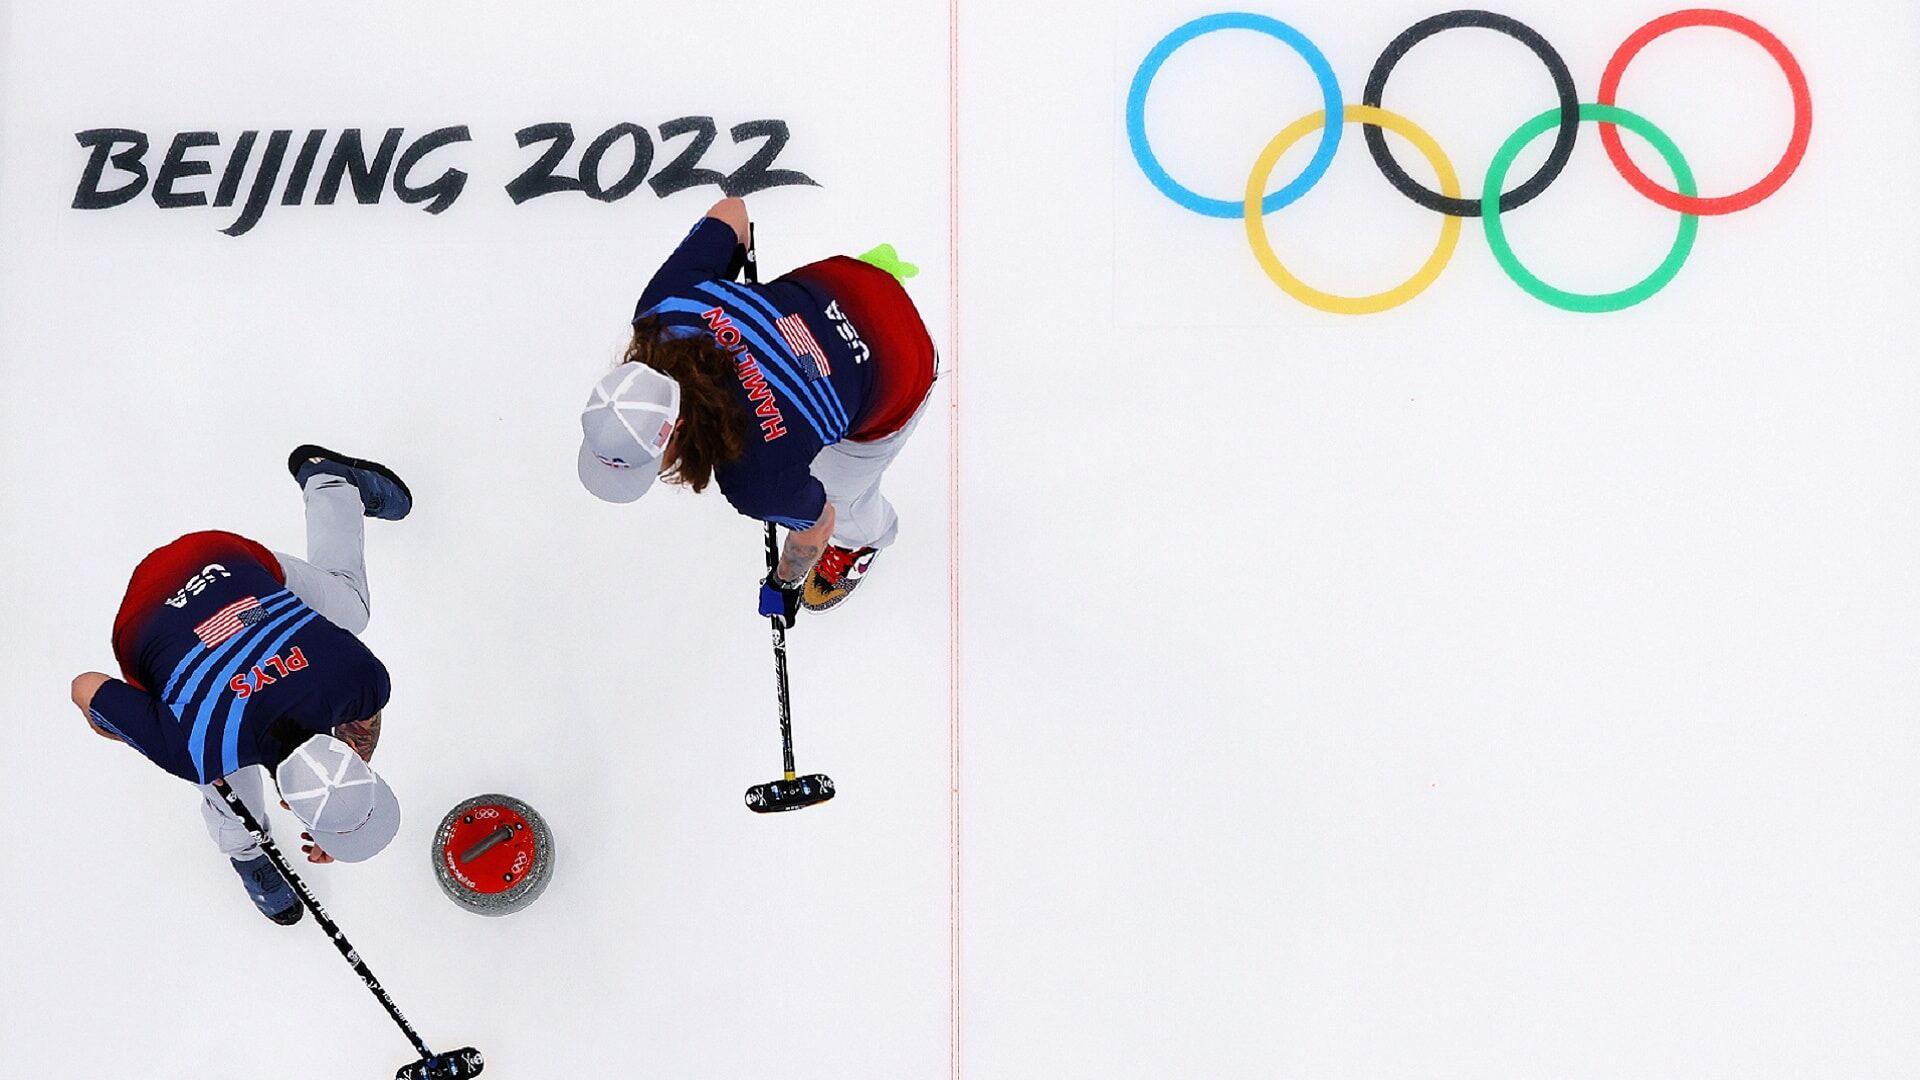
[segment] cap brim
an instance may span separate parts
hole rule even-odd
[[[579,453],[577,468],[580,481],[589,493],[605,501],[616,503],[628,503],[638,500],[653,484],[658,472],[658,459],[645,465],[627,468],[618,468],[605,465],[583,444]]]
[[[340,833],[327,832],[309,827],[307,831],[320,849],[337,860],[353,863],[365,861],[384,849],[396,835],[400,822],[400,808],[396,797],[385,779],[374,773],[375,789],[373,806],[366,820],[352,831]]]

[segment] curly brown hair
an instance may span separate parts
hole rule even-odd
[[[679,424],[662,465],[661,477],[669,482],[684,484],[697,493],[707,488],[716,467],[738,459],[746,449],[742,432],[746,414],[730,384],[734,379],[734,365],[731,356],[706,334],[674,335],[655,318],[644,318],[635,323],[621,363],[641,363],[676,380],[681,392]]]

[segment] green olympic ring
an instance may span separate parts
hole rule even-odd
[[[1698,231],[1699,216],[1682,212],[1675,241],[1664,261],[1643,280],[1623,290],[1602,294],[1573,293],[1548,284],[1523,265],[1507,239],[1498,203],[1506,175],[1520,152],[1531,142],[1559,125],[1562,111],[1554,107],[1522,125],[1496,152],[1489,166],[1481,202],[1483,224],[1490,249],[1506,274],[1529,295],[1564,310],[1585,313],[1609,313],[1633,306],[1653,296],[1673,280],[1689,256]],[[1673,173],[1680,193],[1690,199],[1697,194],[1695,179],[1681,151],[1667,135],[1645,118],[1617,106],[1587,103],[1579,106],[1580,121],[1619,125],[1641,136],[1658,151]]]
[[[1397,307],[1428,286],[1452,248],[1445,241],[1435,269],[1387,292],[1364,298],[1335,297],[1307,287],[1287,271],[1272,250],[1260,219],[1297,199],[1319,183],[1332,159],[1342,119],[1361,123],[1376,164],[1400,193],[1453,219],[1480,215],[1492,253],[1506,275],[1532,297],[1566,311],[1585,313],[1615,312],[1643,302],[1671,284],[1690,255],[1701,217],[1745,210],[1776,192],[1802,163],[1811,134],[1812,104],[1805,74],[1785,44],[1763,27],[1739,15],[1712,9],[1687,9],[1654,19],[1635,31],[1608,61],[1596,103],[1578,104],[1573,83],[1560,56],[1537,32],[1509,17],[1481,10],[1456,10],[1429,17],[1397,36],[1377,61],[1367,83],[1365,108],[1380,109],[1387,76],[1412,47],[1442,31],[1469,27],[1498,31],[1530,48],[1553,74],[1560,105],[1522,124],[1494,155],[1479,199],[1439,195],[1414,182],[1393,160],[1382,135],[1388,126],[1354,117],[1354,108],[1339,105],[1339,91],[1320,48],[1288,25],[1247,13],[1222,13],[1193,20],[1164,37],[1137,68],[1126,103],[1126,130],[1137,163],[1154,186],[1179,205],[1211,217],[1243,217],[1260,266],[1286,291],[1308,306],[1339,314],[1365,314]],[[1313,128],[1283,130],[1254,168],[1260,184],[1252,204],[1203,197],[1171,179],[1146,139],[1145,109],[1147,90],[1169,55],[1195,37],[1221,30],[1250,30],[1276,37],[1304,57],[1320,82],[1326,108],[1319,114],[1325,129],[1318,150],[1304,172],[1282,191],[1265,193],[1265,179],[1288,144]],[[1626,67],[1651,41],[1690,26],[1720,28],[1742,36],[1764,48],[1784,73],[1793,99],[1793,129],[1788,149],[1765,178],[1743,191],[1716,198],[1699,198],[1692,171],[1674,142],[1650,121],[1615,104]],[[1501,217],[1502,184],[1520,152],[1548,131],[1558,129],[1554,148],[1536,176],[1504,196],[1509,211],[1530,200],[1560,175],[1581,123],[1595,123],[1614,168],[1643,196],[1681,215],[1675,240],[1663,261],[1643,280],[1618,291],[1594,294],[1571,292],[1548,284],[1521,262],[1508,240]],[[1675,177],[1677,190],[1664,189],[1639,171],[1620,144],[1620,128],[1631,130],[1654,147]]]

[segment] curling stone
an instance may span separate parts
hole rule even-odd
[[[445,817],[434,835],[431,853],[436,877],[446,894],[458,905],[489,918],[507,915],[526,907],[538,898],[550,882],[555,854],[552,835],[543,818],[523,801],[499,793],[474,796],[456,805]]]

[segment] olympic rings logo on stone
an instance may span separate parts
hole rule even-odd
[[[1422,20],[1396,37],[1374,64],[1358,105],[1346,104],[1329,62],[1317,46],[1298,30],[1276,19],[1251,13],[1220,13],[1194,19],[1164,36],[1144,58],[1132,80],[1126,104],[1126,125],[1133,156],[1153,186],[1176,203],[1206,217],[1243,219],[1250,247],[1266,274],[1285,292],[1311,307],[1338,314],[1372,314],[1403,305],[1434,283],[1453,255],[1464,218],[1480,217],[1489,247],[1507,276],[1533,297],[1571,312],[1613,312],[1635,305],[1658,293],[1675,278],[1692,250],[1700,217],[1729,214],[1752,207],[1779,190],[1801,164],[1810,140],[1812,113],[1810,90],[1796,58],[1776,36],[1750,19],[1723,10],[1689,9],[1662,16],[1637,29],[1615,52],[1602,74],[1596,102],[1581,102],[1565,61],[1540,34],[1512,17],[1481,10],[1451,11]],[[1175,180],[1159,162],[1145,134],[1145,102],[1155,77],[1172,53],[1198,37],[1222,30],[1247,30],[1267,35],[1288,46],[1304,60],[1319,85],[1323,107],[1281,130],[1258,155],[1239,200],[1204,197]],[[1688,27],[1716,27],[1742,34],[1768,52],[1787,78],[1793,101],[1792,133],[1786,153],[1769,173],[1750,187],[1726,196],[1702,197],[1680,148],[1648,119],[1615,103],[1625,68],[1651,41]],[[1387,291],[1360,297],[1335,295],[1310,286],[1287,269],[1272,247],[1263,218],[1299,200],[1323,178],[1339,148],[1345,124],[1360,124],[1370,156],[1391,184],[1414,202],[1443,215],[1439,242],[1415,275]],[[1679,215],[1675,239],[1664,260],[1644,279],[1617,292],[1593,294],[1566,291],[1544,282],[1524,266],[1507,240],[1503,217],[1539,196],[1557,179],[1571,157],[1582,123],[1594,123],[1611,164],[1639,194]],[[1415,46],[1444,30],[1479,27],[1507,35],[1531,50],[1550,72],[1558,104],[1521,125],[1493,154],[1478,197],[1463,196],[1456,170],[1439,144],[1412,120],[1383,106],[1387,81],[1398,62]],[[1671,189],[1648,177],[1630,158],[1618,133],[1622,126],[1651,144],[1674,177]],[[1423,187],[1402,168],[1387,146],[1385,130],[1403,136],[1432,166],[1440,191]],[[1318,130],[1315,153],[1298,176],[1271,193],[1264,190],[1285,151]],[[1551,131],[1555,137],[1545,161],[1529,179],[1507,190],[1508,174],[1522,150]]]

